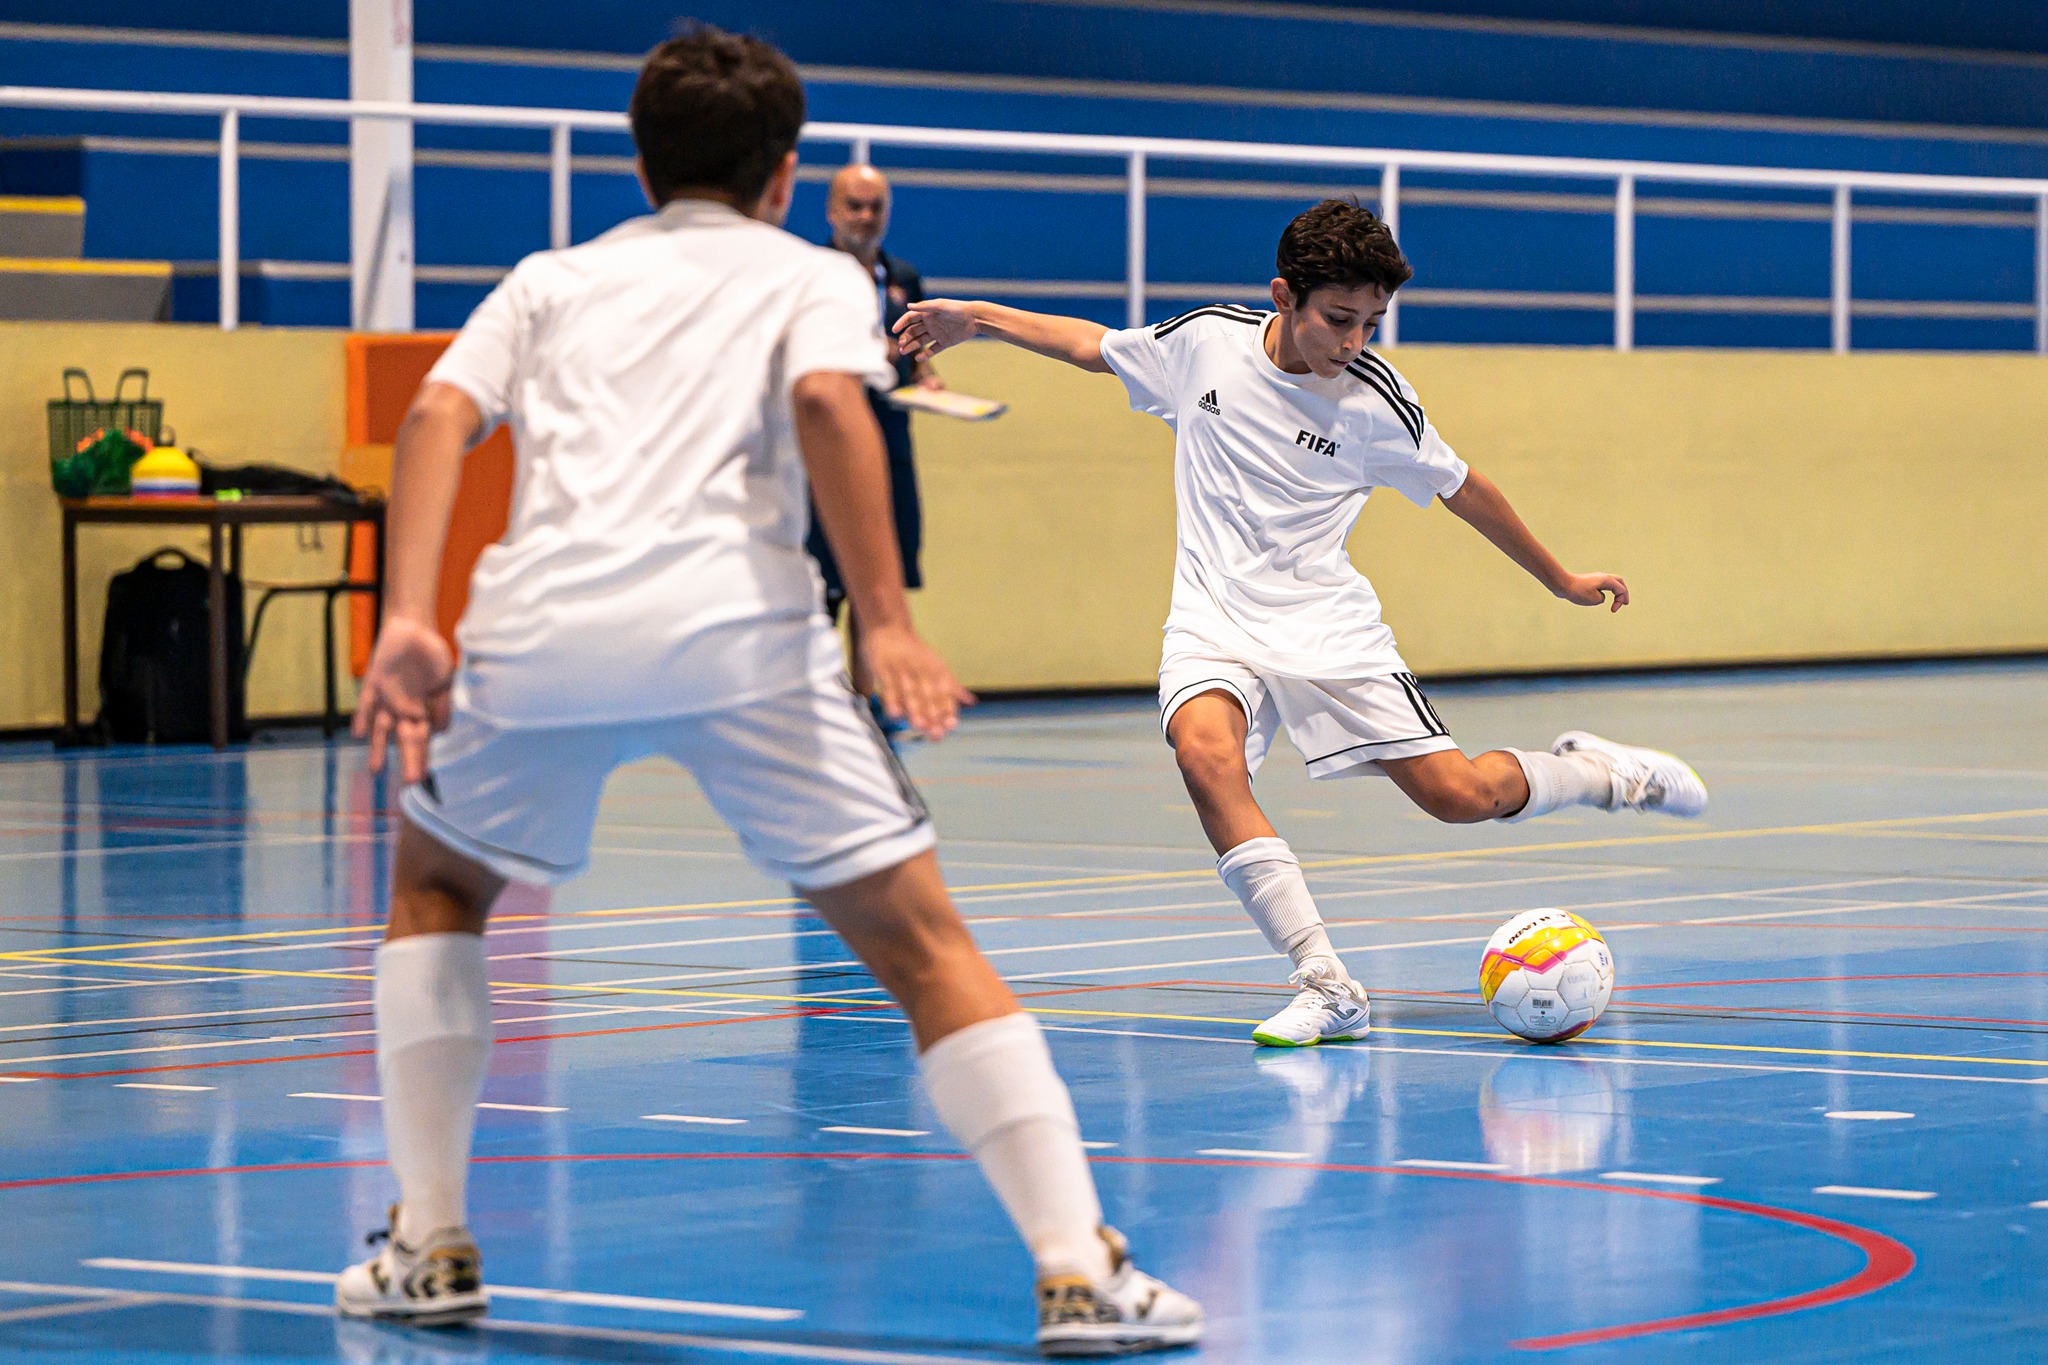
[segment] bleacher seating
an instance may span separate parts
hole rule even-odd
[[[2048,177],[2048,64],[1969,54],[1715,40],[1301,12],[984,1],[911,7],[847,0],[715,0],[695,6],[702,17],[774,35],[806,66],[815,119]],[[1402,235],[1419,272],[1402,319],[1404,340],[1601,343],[1611,338],[1612,234],[1609,184],[1408,173]],[[1123,265],[1122,166],[1110,159],[876,151],[899,182],[893,245],[939,283],[1120,319]],[[1829,224],[1825,195],[1643,185],[1638,233],[1639,344],[1826,345]],[[214,130],[206,120],[0,111],[0,193],[75,195],[87,200],[86,255],[177,260],[176,317],[207,319],[215,301]],[[1857,204],[1854,258],[1856,345],[2020,349],[2033,346],[2034,217],[2031,204],[1867,197]],[[193,24],[239,20],[263,36],[238,39],[10,25],[0,49],[0,83],[343,96],[347,44],[311,19],[180,3]],[[421,5],[416,90],[420,100],[620,109],[630,88],[635,54],[665,31],[668,11],[493,9]],[[500,271],[547,240],[546,139],[536,132],[422,129],[417,192],[420,325],[456,325]],[[345,133],[336,125],[249,120],[243,128],[244,317],[276,323],[343,323],[347,316]],[[1277,227],[1306,199],[1333,188],[1373,194],[1373,183],[1327,171],[1154,162],[1148,251],[1156,315],[1264,280]],[[624,137],[578,135],[573,228],[579,241],[640,209]],[[791,226],[818,233],[824,165],[813,164]],[[101,4],[113,21],[173,23],[160,9]],[[842,147],[807,147],[814,164],[842,159]]]

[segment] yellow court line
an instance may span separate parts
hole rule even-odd
[[[1358,866],[1461,861],[1525,854],[1809,834],[1845,834],[1915,825],[1973,823],[2010,819],[2048,817],[2048,808],[2023,808],[1997,811],[1732,830],[1682,832],[1671,834],[1326,859],[1303,862],[1303,868],[1323,870]],[[948,889],[956,896],[983,892],[1206,879],[1215,875],[1211,867],[1192,870],[1118,874],[955,886]],[[117,951],[123,949],[241,941],[347,931],[337,930],[268,931],[264,933],[0,952],[0,960],[45,961],[48,954]],[[801,905],[799,898],[778,898],[567,912],[576,916],[620,916]],[[508,917],[493,922],[548,918],[544,916]]]
[[[2048,1069],[2048,1060],[1789,1047],[1581,1036],[1574,1043],[1614,1047],[1742,1053],[1823,1058],[1929,1062]],[[565,991],[596,995],[618,994],[807,1005],[882,1007],[894,1002],[815,995],[798,995],[693,989],[586,985],[544,982],[489,982],[492,989]],[[1055,1016],[1135,1020],[1153,1022],[1192,1022],[1256,1026],[1260,1019],[1107,1010],[1033,1005],[1028,1012]],[[371,982],[373,974],[234,968],[211,968],[197,965],[137,963],[125,965],[157,970],[226,975]],[[1507,1035],[1488,1032],[1408,1028],[1379,1026],[1372,1031],[1377,1034],[1474,1039],[1498,1043]]]

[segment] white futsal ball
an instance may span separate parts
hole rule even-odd
[[[1559,909],[1540,909],[1522,912],[1503,925],[1489,940],[1480,967],[1481,996],[1498,1022],[1513,1034],[1536,1042],[1563,1042],[1584,1032],[1602,1015],[1609,1001],[1614,977],[1612,956],[1600,933],[1585,920]]]

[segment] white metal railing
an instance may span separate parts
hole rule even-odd
[[[2033,206],[2035,245],[2035,350],[2048,355],[2048,180],[1743,166],[1142,137],[969,130],[814,122],[804,127],[805,140],[847,144],[851,161],[866,162],[875,146],[1088,156],[1122,159],[1126,168],[1126,309],[1130,326],[1144,323],[1146,301],[1146,177],[1151,160],[1373,169],[1380,173],[1379,213],[1398,234],[1403,171],[1420,170],[1613,182],[1615,189],[1614,344],[1625,351],[1635,344],[1635,192],[1642,182],[1832,191],[1829,306],[1832,348],[1845,353],[1851,340],[1851,212],[1854,192],[2024,199]],[[0,86],[0,107],[211,117],[219,120],[219,250],[220,326],[238,326],[240,121],[242,117],[343,122],[361,119],[435,125],[547,130],[550,135],[550,243],[557,248],[570,243],[571,147],[575,132],[628,133],[623,112],[253,96],[175,94]],[[1398,311],[1390,306],[1380,334],[1387,345],[1398,340]]]

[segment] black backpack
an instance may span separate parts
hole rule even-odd
[[[112,578],[109,588],[99,669],[101,711],[95,726],[104,738],[121,743],[201,743],[211,739],[208,658],[208,568],[178,550],[166,547]],[[232,574],[225,579],[229,737],[235,741],[248,738],[243,689],[242,583]]]

